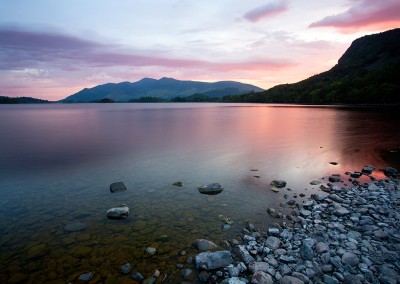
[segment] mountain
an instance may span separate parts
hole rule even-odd
[[[167,100],[177,97],[187,97],[196,94],[203,94],[210,98],[221,98],[227,95],[232,95],[248,93],[254,91],[262,91],[263,89],[257,87],[249,84],[245,84],[233,81],[223,81],[212,83],[193,81],[183,81],[165,77],[158,80],[150,78],[145,78],[136,82],[109,83],[91,88],[86,88],[62,100],[62,102],[87,102],[98,101],[102,99],[109,99],[118,102],[123,102],[139,100],[141,97],[155,98]]]
[[[51,103],[50,101],[38,99],[30,97],[21,97],[13,98],[5,96],[0,96],[0,104],[30,104],[47,103]]]
[[[223,101],[240,102],[286,103],[325,104],[400,104],[400,29],[394,29],[382,33],[365,36],[355,40],[338,61],[338,63],[330,70],[311,77],[298,83],[279,85],[262,92],[237,96],[226,96]]]

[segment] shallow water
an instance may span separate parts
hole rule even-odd
[[[399,167],[398,150],[400,146],[400,119],[396,109],[260,105],[218,104],[74,104],[70,105],[30,105],[0,106],[0,282],[61,283],[73,280],[82,273],[94,270],[96,278],[90,282],[105,281],[119,283],[128,279],[119,273],[119,267],[128,261],[146,277],[157,268],[173,283],[180,278],[180,272],[175,267],[176,263],[186,261],[186,256],[179,258],[178,252],[185,249],[190,255],[195,253],[190,243],[197,238],[205,238],[218,242],[236,235],[248,219],[263,227],[274,222],[265,211],[269,207],[278,208],[285,193],[292,197],[304,192],[308,196],[318,190],[318,186],[310,186],[309,182],[316,179],[326,182],[327,174],[358,170],[369,163],[381,168],[389,165]],[[106,210],[123,202],[130,207],[131,214],[127,220],[108,220],[105,216]],[[196,187],[218,181],[225,189],[221,194],[213,196],[201,195]],[[269,183],[275,179],[284,179],[291,190],[283,189],[278,193],[271,192]],[[78,221],[88,225],[85,231],[68,233],[64,231],[64,225]],[[127,192],[110,193],[109,184],[121,180],[129,187]],[[233,222],[230,230],[222,231],[223,217],[229,217]],[[150,245],[158,249],[154,256],[145,255],[145,250]],[[183,181],[183,188],[172,186],[174,181]],[[382,177],[380,171],[375,171],[373,176]],[[338,162],[336,166],[328,163],[333,161]]]

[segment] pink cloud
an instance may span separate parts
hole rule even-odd
[[[286,0],[279,0],[281,1],[271,3],[257,7],[247,12],[243,17],[252,22],[256,22],[261,20],[275,16],[284,12],[288,9]]]
[[[359,30],[363,28],[369,28],[376,30],[384,29],[385,30],[397,27],[400,25],[400,2],[397,0],[387,0],[383,1],[369,0],[363,0],[358,2],[345,12],[339,14],[326,17],[319,21],[313,23],[308,27],[331,27],[339,29],[342,32],[346,33]]]

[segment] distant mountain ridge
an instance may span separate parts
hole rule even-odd
[[[211,98],[221,98],[227,95],[236,95],[245,93],[262,91],[262,89],[253,85],[232,81],[221,81],[213,83],[194,81],[183,81],[164,77],[158,80],[150,78],[144,78],[136,82],[109,83],[96,86],[92,88],[86,88],[62,100],[62,102],[86,102],[99,101],[103,99],[109,99],[118,102],[126,102],[139,99],[145,97],[149,97],[169,100],[178,97],[188,97],[197,94],[201,94]]]
[[[328,71],[318,74],[297,83],[279,85],[265,91],[258,93],[224,97],[224,101],[229,102],[286,103],[315,104],[400,104],[400,29],[395,29],[384,32],[365,36],[355,40],[338,61],[338,64]]]

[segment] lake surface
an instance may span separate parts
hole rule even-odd
[[[54,104],[50,105],[0,105],[0,283],[64,283],[75,280],[80,274],[93,270],[95,279],[90,283],[107,280],[111,283],[121,283],[129,278],[119,273],[120,266],[128,262],[147,278],[156,269],[168,275],[167,283],[178,283],[181,275],[175,264],[196,253],[191,244],[196,238],[205,238],[217,242],[236,236],[247,221],[266,227],[276,221],[265,212],[268,207],[278,208],[284,213],[289,208],[280,208],[279,204],[287,202],[284,195],[301,200],[299,194],[304,193],[306,198],[319,190],[317,186],[310,186],[310,181],[319,180],[326,184],[328,174],[359,170],[365,165],[372,164],[379,169],[388,166],[400,167],[400,117],[397,109],[385,108],[313,107],[276,105],[242,104]],[[104,212],[124,202],[130,207],[130,217],[125,220],[108,220]],[[200,185],[219,182],[225,188],[222,193],[214,196],[202,195],[196,190]],[[110,193],[109,184],[122,180],[128,189],[125,193]],[[275,179],[284,179],[288,186],[277,193],[271,191],[270,182]],[[88,228],[78,232],[65,232],[65,225],[76,222],[84,223]],[[226,217],[233,221],[229,230],[221,230]],[[149,245],[158,249],[152,257],[144,252]],[[176,187],[171,184],[180,180],[184,187]],[[378,170],[372,174],[379,178],[384,177]],[[186,250],[187,256],[179,257],[180,250]],[[339,162],[335,166],[328,162]]]

